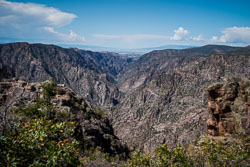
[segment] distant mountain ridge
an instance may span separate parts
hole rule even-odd
[[[63,44],[59,46],[70,48],[78,48],[82,49],[95,51],[102,52],[116,52],[122,54],[144,54],[150,52],[154,50],[172,49],[184,49],[194,47],[196,46],[188,45],[165,45],[157,47],[133,48],[120,48],[104,47],[100,46],[86,45],[67,45]]]
[[[53,45],[18,43],[12,43],[10,44],[6,44],[0,45],[0,65],[1,69],[0,72],[3,77],[7,76],[11,77],[22,78],[28,81],[37,82],[43,81],[52,78],[58,83],[64,84],[91,102],[97,105],[107,107],[112,106],[114,101],[119,97],[119,90],[116,85],[115,77],[127,63],[127,61],[118,56],[107,53],[103,53],[87,51],[75,49],[66,49]]]

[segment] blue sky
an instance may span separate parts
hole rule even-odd
[[[92,45],[119,48],[136,48],[155,47],[165,45],[197,45],[214,44],[237,45],[245,46],[250,44],[250,12],[249,8],[250,4],[250,0],[151,0],[53,0],[0,0],[0,42],[3,43],[20,41],[35,42],[58,44],[81,45]]]

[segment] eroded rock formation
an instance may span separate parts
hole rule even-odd
[[[233,137],[237,135],[250,135],[250,116],[249,118],[250,112],[250,81],[238,80],[234,79],[225,83],[216,83],[212,85],[208,88],[208,110],[209,114],[207,122],[207,126],[208,134],[211,138],[217,139],[226,137]]]

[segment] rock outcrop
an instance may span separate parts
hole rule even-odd
[[[246,135],[250,135],[250,116],[249,118],[250,112],[250,80],[246,81],[238,79],[238,80],[234,79],[225,83],[216,83],[212,85],[208,88],[208,108],[209,116],[207,122],[207,131],[209,137],[215,139],[225,139],[239,135],[242,136]]]
[[[53,113],[56,119],[60,121],[75,121],[77,126],[75,132],[74,137],[81,143],[84,148],[88,148],[93,147],[93,148],[100,147],[103,152],[110,153],[110,155],[117,155],[123,158],[128,157],[128,150],[114,134],[113,129],[105,115],[105,111],[103,111],[92,105],[72,91],[71,89],[67,88],[63,85],[57,85],[55,95],[51,98],[51,102],[54,107]],[[14,79],[11,79],[0,82],[0,103],[1,109],[6,109],[7,113],[11,112],[11,110],[20,108],[24,106],[30,106],[36,102],[38,98],[43,98],[42,89],[43,91],[42,84],[44,83],[28,83],[24,81]],[[0,115],[1,125],[4,121],[4,114],[1,110]]]

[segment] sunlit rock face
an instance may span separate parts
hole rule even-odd
[[[235,137],[238,135],[242,136],[250,134],[249,117],[250,113],[250,81],[242,80],[238,79],[238,80],[234,79],[225,83],[216,83],[212,85],[208,88],[208,110],[209,114],[207,122],[208,135],[214,139],[226,138]]]

